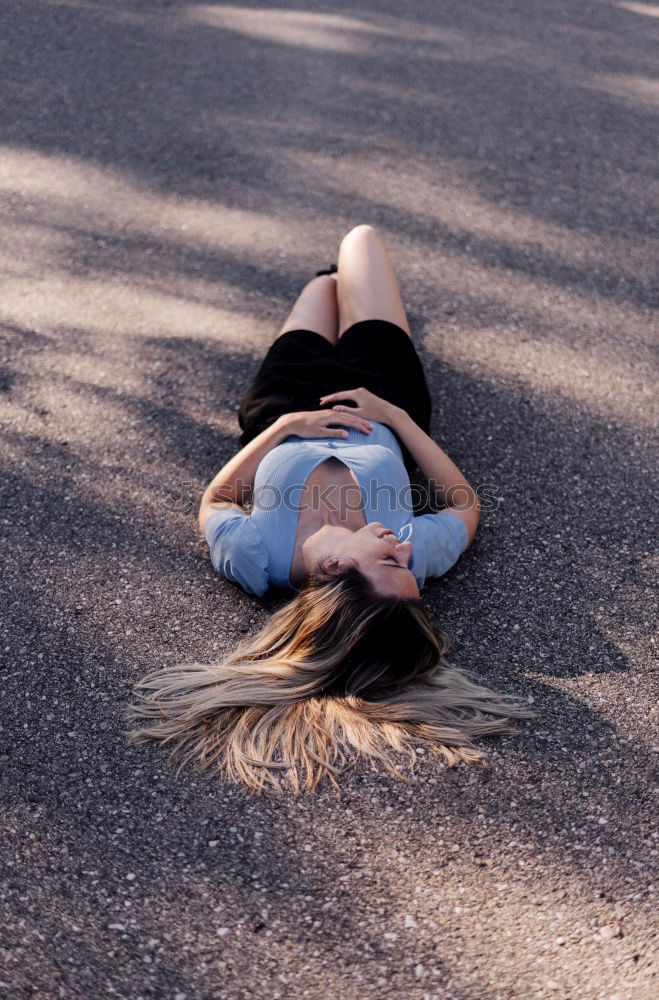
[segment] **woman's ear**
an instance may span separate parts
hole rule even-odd
[[[337,556],[330,555],[324,558],[321,563],[320,569],[323,574],[329,576],[337,575],[342,568],[342,564]]]

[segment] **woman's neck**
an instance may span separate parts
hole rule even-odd
[[[295,544],[291,564],[290,581],[298,587],[307,577],[310,567],[305,564],[303,545],[325,525],[333,525],[355,531],[365,526],[366,520],[358,484],[350,469],[336,458],[330,458],[315,469],[307,481],[301,495]]]
[[[335,526],[345,528],[351,531],[356,531],[365,526],[366,520],[363,510],[359,511],[350,510],[338,511],[323,510],[314,513],[313,519],[305,520],[305,524],[298,532],[292,558],[290,578],[292,583],[298,586],[306,579],[311,568],[309,562],[317,563],[319,559],[330,553],[315,550],[313,546],[313,537],[325,526]],[[303,550],[306,545],[308,555],[305,562],[305,555]],[[311,539],[312,545],[308,544]]]

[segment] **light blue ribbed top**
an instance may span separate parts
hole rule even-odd
[[[262,595],[269,585],[294,589],[290,576],[298,522],[300,497],[304,484],[315,467],[330,457],[338,458],[351,469],[360,488],[366,523],[380,522],[403,540],[412,541],[412,554],[409,565],[421,589],[427,577],[441,575],[451,568],[468,545],[468,532],[463,520],[448,511],[418,516],[413,515],[412,489],[397,438],[386,425],[371,420],[373,429],[369,435],[350,427],[347,438],[301,438],[291,434],[267,453],[258,466],[253,487],[253,507],[251,514],[233,509],[221,510],[210,516],[204,527],[214,568],[229,580],[239,583],[247,592]]]

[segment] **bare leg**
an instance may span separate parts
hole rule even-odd
[[[277,337],[290,330],[304,329],[318,333],[335,345],[338,341],[338,308],[336,291],[337,283],[334,274],[314,277],[303,289],[293,306],[286,321],[280,330]]]
[[[391,259],[380,234],[371,225],[361,224],[350,230],[341,242],[338,256],[337,289],[339,316],[339,337],[352,325],[363,320],[376,319],[386,320],[399,326],[410,335],[410,330]]]

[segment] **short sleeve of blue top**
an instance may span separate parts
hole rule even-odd
[[[412,541],[412,554],[409,566],[421,589],[427,577],[444,575],[454,564],[468,545],[468,531],[463,521],[448,511],[414,517],[412,489],[398,441],[387,425],[372,421],[373,430],[367,435],[351,427],[347,438],[300,438],[292,434],[269,452],[258,466],[254,482],[252,513],[248,514],[232,508],[218,511],[208,518],[205,528],[212,564],[219,573],[251,594],[262,595],[270,585],[295,589],[289,578],[296,536],[300,497],[305,482],[315,467],[328,458],[337,457],[351,469],[360,487],[366,522],[379,522],[391,530],[403,541]]]

